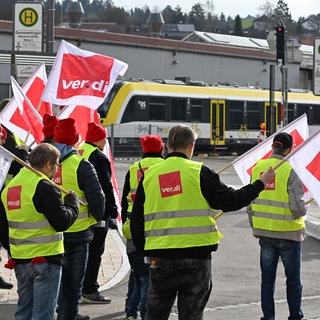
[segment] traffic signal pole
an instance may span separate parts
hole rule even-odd
[[[288,80],[288,69],[284,67],[286,60],[286,42],[287,44],[286,37],[286,28],[281,19],[280,19],[277,26],[275,27],[276,31],[276,47],[277,65],[280,66],[281,74],[282,78],[281,85],[282,90],[280,110],[280,122],[282,127],[288,123],[288,84],[287,86]]]

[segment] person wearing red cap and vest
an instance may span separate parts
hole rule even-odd
[[[54,146],[46,143],[41,143],[30,153],[29,158],[30,166],[43,174],[40,176],[26,168],[21,169],[5,188],[1,195],[0,216],[0,230],[1,240],[9,251],[12,258],[8,262],[7,266],[14,269],[17,280],[17,287],[18,298],[17,309],[15,313],[15,320],[36,319],[44,319],[49,320],[53,319],[58,296],[62,269],[64,248],[63,243],[63,232],[75,223],[79,210],[79,200],[75,192],[69,190],[62,200],[60,191],[50,182],[57,170],[60,153]]]
[[[287,300],[290,314],[288,319],[294,320],[303,319],[303,313],[301,309],[302,289],[302,285],[300,277],[301,269],[301,243],[305,237],[305,224],[302,217],[306,214],[306,209],[304,201],[302,198],[304,194],[303,185],[297,175],[288,162],[284,162],[276,171],[274,180],[270,182],[264,191],[248,206],[249,220],[253,230],[253,235],[259,239],[260,249],[261,287],[261,306],[263,314],[262,320],[275,320],[275,314],[274,295],[277,267],[280,256],[284,267],[286,276],[287,296]],[[273,153],[270,158],[258,161],[252,172],[252,180],[256,179],[271,166],[273,167],[277,164],[286,156],[290,153],[293,145],[293,138],[287,133],[283,132],[276,135],[273,140]]]
[[[132,317],[136,318],[138,309],[140,308],[141,319],[144,320],[146,311],[147,292],[149,283],[149,265],[144,262],[144,256],[143,251],[137,251],[133,244],[130,229],[130,218],[135,194],[140,180],[146,170],[155,165],[163,161],[163,142],[160,136],[153,134],[139,138],[143,152],[142,160],[136,162],[131,166],[126,174],[122,197],[122,209],[123,233],[126,238],[126,243],[127,253],[132,271],[130,274],[128,285],[128,292],[126,302],[126,316],[128,320]]]
[[[197,320],[203,318],[203,312],[212,289],[211,270],[211,252],[217,250],[220,236],[213,215],[212,209],[219,209],[226,212],[237,210],[247,205],[258,196],[265,186],[274,177],[274,172],[271,167],[255,182],[236,190],[223,184],[220,180],[219,175],[201,163],[191,160],[197,135],[191,127],[179,124],[174,126],[169,130],[167,146],[168,154],[163,162],[148,169],[140,181],[133,206],[131,217],[131,230],[133,242],[137,250],[144,250],[145,255],[149,257],[150,267],[150,279],[147,304],[146,320],[164,320],[169,318],[170,312],[176,297],[178,297],[178,309],[179,319],[188,320]]]
[[[111,178],[111,165],[109,160],[105,153],[103,153],[107,140],[107,131],[100,125],[93,122],[87,124],[88,125],[85,141],[78,149],[78,152],[86,159],[90,161],[96,170],[98,178],[106,199],[103,218],[99,223],[93,226],[93,231],[94,235],[89,247],[89,254],[86,273],[85,276],[82,291],[82,302],[93,303],[99,303],[106,304],[111,303],[111,299],[107,297],[102,296],[100,292],[98,291],[99,287],[97,280],[103,254],[105,249],[105,245],[108,229],[108,223],[109,217],[113,218],[117,218],[118,214]]]
[[[92,164],[81,156],[74,147],[79,139],[79,132],[74,119],[69,118],[60,120],[54,129],[54,144],[59,150],[61,154],[60,159],[60,167],[53,180],[59,185],[66,189],[70,189],[74,190],[82,201],[87,204],[81,205],[79,215],[73,226],[64,232],[64,243],[65,249],[64,262],[62,272],[62,285],[59,296],[57,312],[59,320],[90,319],[90,316],[82,316],[78,315],[79,304],[82,292],[82,287],[85,274],[89,251],[89,245],[93,238],[92,226],[101,220],[104,216],[105,204],[105,197],[102,189],[95,169]]]

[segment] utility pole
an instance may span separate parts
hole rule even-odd
[[[49,53],[53,53],[54,45],[54,37],[55,39],[54,30],[54,20],[55,4],[55,0],[48,0],[48,6],[47,19],[46,38],[46,52]]]

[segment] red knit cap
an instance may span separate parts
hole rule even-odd
[[[1,139],[5,140],[7,137],[7,132],[4,128],[4,127],[0,125],[0,131]]]
[[[73,145],[77,143],[79,139],[79,132],[74,119],[72,118],[65,118],[67,119],[62,119],[57,122],[59,123],[55,126],[54,133],[54,141],[58,143],[69,145]]]
[[[55,115],[51,115],[46,113],[43,117],[43,126],[42,131],[44,135],[45,138],[53,137],[54,135],[54,129],[57,124],[59,120]]]
[[[91,123],[88,123],[88,127],[85,141],[87,142],[91,142],[91,143],[99,141],[106,138],[107,134],[105,128],[100,125],[93,122],[89,122]]]
[[[159,153],[161,152],[163,147],[163,143],[161,137],[153,134],[151,135],[144,136],[140,138],[140,142],[142,146],[143,150],[144,153],[148,153],[152,152],[155,153]]]

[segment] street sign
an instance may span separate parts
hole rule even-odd
[[[16,2],[14,8],[14,30],[13,51],[24,51],[43,52],[43,17],[44,7],[42,3],[34,2]]]
[[[313,91],[314,95],[320,95],[320,38],[316,39],[315,38],[314,47],[314,64],[313,71]]]

